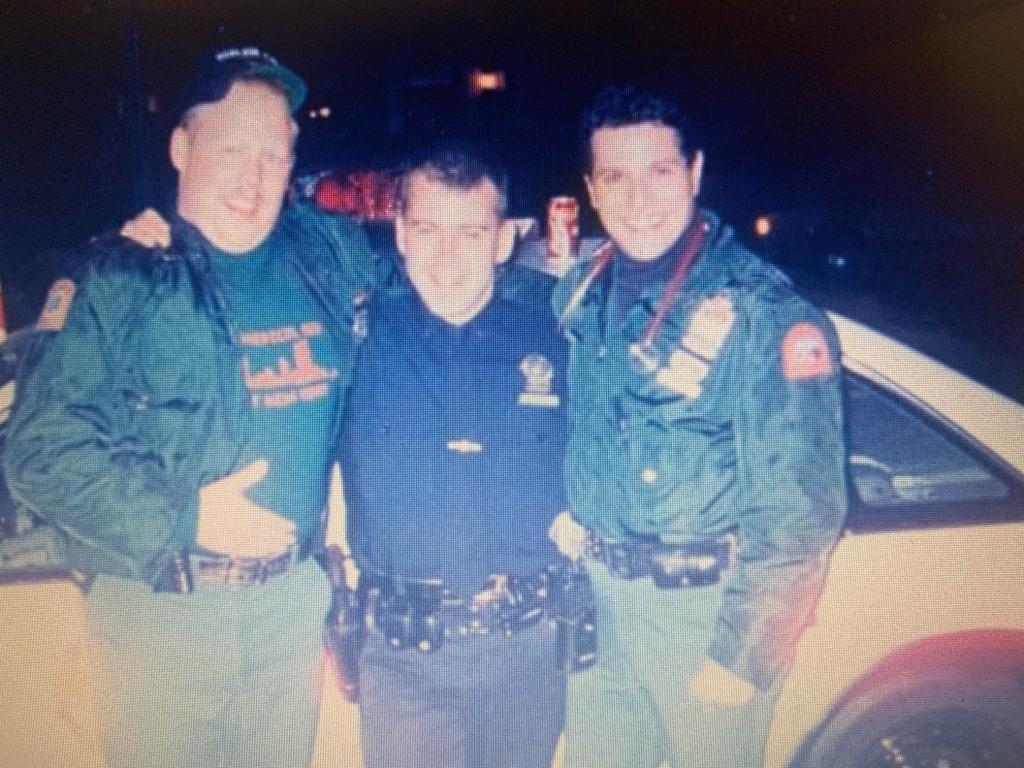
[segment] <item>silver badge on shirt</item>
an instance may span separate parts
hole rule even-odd
[[[524,379],[523,390],[518,397],[518,404],[528,406],[553,408],[559,406],[560,398],[553,392],[554,374],[554,367],[549,359],[540,354],[530,354],[523,358],[519,365],[519,370]]]

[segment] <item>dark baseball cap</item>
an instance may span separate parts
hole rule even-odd
[[[178,121],[189,110],[198,105],[217,102],[225,96],[236,81],[247,79],[264,80],[279,87],[285,95],[293,114],[306,99],[308,89],[304,81],[270,54],[258,47],[238,45],[218,47],[208,50],[199,58],[186,86],[178,98],[176,113]]]

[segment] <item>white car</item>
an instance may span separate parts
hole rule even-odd
[[[1003,768],[1024,763],[1024,407],[901,344],[842,317],[832,315],[842,343],[846,387],[850,506],[845,533],[836,549],[815,622],[802,638],[793,669],[776,710],[766,764],[772,768],[874,768],[879,765],[912,768]]]

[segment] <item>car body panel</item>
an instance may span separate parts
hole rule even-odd
[[[914,641],[957,634],[963,652],[956,663],[972,670],[985,649],[972,656],[972,636],[985,643],[984,629],[1024,630],[1024,509],[1018,498],[1006,502],[1008,522],[970,524],[969,515],[930,521],[930,527],[864,526],[861,533],[845,532],[833,555],[829,576],[812,626],[803,635],[792,671],[778,703],[769,741],[766,766],[777,768],[787,765],[806,736],[825,718],[837,700],[880,662],[904,651]],[[989,390],[933,360],[843,317],[832,316],[842,342],[844,367],[915,403],[923,411],[970,436],[1012,472],[1024,473],[1024,407]],[[1024,671],[1024,644],[1011,659],[1000,657],[1000,662]],[[908,655],[893,663],[892,670],[909,669],[914,659]],[[923,646],[907,650],[907,654],[921,653]]]

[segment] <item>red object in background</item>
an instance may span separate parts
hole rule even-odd
[[[313,197],[318,205],[328,211],[344,213],[358,220],[365,221],[383,220],[393,218],[394,212],[395,182],[380,171],[369,171],[357,170],[341,176],[333,174],[326,175],[317,182]]]
[[[550,199],[548,205],[548,259],[574,259],[578,253],[579,241],[579,205],[575,198],[570,196],[558,196]]]
[[[314,200],[321,207],[329,211],[351,213],[356,207],[356,197],[353,191],[345,188],[332,176],[326,176],[317,183],[314,194]]]

